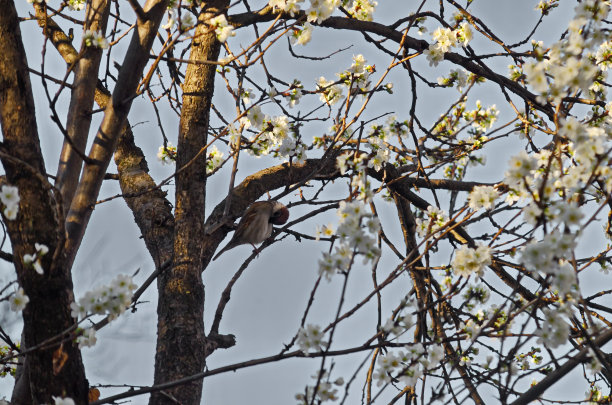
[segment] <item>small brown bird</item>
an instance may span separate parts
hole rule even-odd
[[[273,229],[273,225],[281,225],[286,223],[289,217],[289,212],[285,205],[277,201],[260,201],[254,203],[248,207],[241,219],[236,229],[232,238],[227,245],[216,254],[213,260],[215,260],[224,252],[242,244],[250,244],[256,249],[255,244],[261,243],[271,235]]]

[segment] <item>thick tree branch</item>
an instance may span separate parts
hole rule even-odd
[[[202,242],[205,238],[204,219],[206,192],[206,153],[200,153],[202,147],[208,143],[209,122],[216,70],[216,66],[211,64],[190,63],[187,68],[182,88],[183,92],[181,116],[179,127],[176,164],[177,168],[176,179],[173,264],[170,270],[161,274],[158,278],[159,299],[158,304],[158,336],[155,363],[154,382],[158,384],[184,377],[202,370],[205,365],[207,343],[203,323],[204,299],[204,288],[201,275]],[[223,12],[229,4],[229,0],[215,0],[203,3],[191,46],[190,61],[217,61],[221,47],[215,32],[207,23],[209,19]],[[200,403],[202,385],[197,383],[169,391],[172,397],[182,403]],[[170,404],[174,403],[168,396],[157,393],[150,397],[150,404]]]
[[[168,0],[148,0],[144,8],[148,19],[138,22],[121,68],[115,89],[112,96],[111,103],[106,107],[104,117],[88,156],[96,163],[86,164],[66,219],[66,228],[68,236],[66,243],[66,250],[71,264],[81,242],[107,168],[122,131],[138,85],[148,58],[151,47],[167,5]]]
[[[150,175],[146,160],[142,150],[135,145],[132,130],[127,119],[115,153],[115,162],[119,171],[118,176],[121,188],[124,195],[136,197],[124,197],[133,214],[136,222],[142,232],[143,238],[157,267],[169,260],[172,255],[173,221],[171,206],[164,193],[159,189]],[[77,50],[70,44],[69,39],[53,19],[47,16],[41,4],[34,2],[34,6],[39,24],[49,32],[51,41],[67,64],[72,63],[78,59]],[[95,90],[94,98],[99,107],[103,109],[110,103],[111,95],[98,79]]]
[[[18,187],[20,197],[19,212],[16,220],[4,219],[11,241],[18,280],[30,300],[24,311],[23,348],[34,347],[38,344],[74,325],[69,306],[73,299],[70,269],[66,264],[63,248],[64,232],[60,196],[54,193],[46,180],[45,166],[40,146],[35,118],[35,110],[26,57],[14,3],[8,0],[0,0],[0,55],[0,121],[2,128],[4,153],[0,155],[6,174],[7,183]],[[48,348],[29,352],[26,357],[11,402],[15,404],[50,403],[53,395],[59,396],[68,395],[80,403],[86,403],[88,388],[80,353],[75,344],[69,342],[61,347],[61,353],[67,359],[61,368],[53,367],[53,350]],[[24,255],[36,253],[35,243],[46,245],[50,250],[42,259],[44,274],[40,275],[23,262]],[[38,175],[31,173],[32,169],[36,170]],[[26,166],[19,162],[28,162]]]
[[[84,44],[74,71],[74,78],[66,128],[68,136],[72,142],[65,140],[61,151],[56,180],[56,187],[61,190],[63,202],[69,207],[77,186],[82,164],[82,160],[78,151],[85,151],[91,120],[92,107],[102,53],[102,49]],[[105,33],[110,7],[110,1],[104,0],[95,0],[91,3],[88,2],[86,16],[87,23],[84,29]],[[37,4],[37,11],[44,8]]]

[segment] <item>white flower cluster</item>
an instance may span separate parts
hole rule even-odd
[[[269,0],[269,6],[275,10],[279,10],[283,12],[289,13],[293,18],[298,11],[302,10],[300,4],[304,2],[304,0]]]
[[[25,254],[23,257],[23,263],[25,264],[32,265],[35,270],[38,274],[43,275],[45,270],[42,267],[41,260],[44,255],[48,253],[48,249],[47,245],[35,243],[35,247],[36,251],[34,254]]]
[[[53,396],[54,404],[55,405],[75,405],[75,401],[72,398],[68,397],[63,397],[65,398]]]
[[[410,352],[399,351],[397,354],[392,352],[379,356],[377,360],[377,370],[374,375],[378,386],[390,382],[393,377],[399,380],[406,386],[414,386],[419,378],[422,374],[422,369],[416,360],[423,354],[422,346],[419,342],[418,344],[413,345],[413,350]],[[411,355],[413,352],[417,354],[415,359]],[[414,350],[415,346],[418,349]]]
[[[466,124],[470,124],[475,131],[470,131],[470,135],[465,141],[461,141],[462,144],[472,145],[472,150],[480,149],[482,145],[488,138],[481,134],[491,128],[496,121],[500,112],[494,104],[485,109],[480,100],[476,100],[476,109],[471,110],[467,109],[466,102],[461,102],[456,104],[449,114],[442,115],[435,126],[432,131],[433,134],[451,137],[456,137]]]
[[[78,11],[82,10],[84,8],[85,4],[85,0],[69,0],[68,2],[68,6],[71,10]]]
[[[602,371],[603,366],[595,353],[592,348],[589,348],[589,361],[587,364],[587,368],[591,376],[594,376]]]
[[[178,23],[181,31],[188,31],[195,26],[195,21],[192,15],[186,11],[179,10],[177,2],[171,2],[168,7],[168,18],[167,23],[160,27],[163,29],[170,30]]]
[[[250,137],[251,144],[248,152],[253,155],[258,156],[267,155],[272,153],[287,160],[292,158],[294,162],[299,163],[304,162],[306,158],[306,149],[305,145],[295,138],[295,134],[291,131],[288,116],[281,116],[271,117],[263,113],[259,105],[254,105],[249,110],[246,117],[240,118],[240,128],[243,130],[250,128],[261,130],[261,133]],[[241,132],[232,125],[230,125],[229,129],[231,142],[234,144]]]
[[[452,69],[448,77],[439,77],[437,80],[438,84],[442,86],[448,87],[452,86],[456,84],[457,91],[462,91],[462,89],[466,87],[470,78],[470,74],[466,70]]]
[[[218,149],[216,145],[212,145],[209,149],[206,165],[206,173],[209,174],[215,171],[219,167],[220,167],[224,160],[223,158],[224,154]]]
[[[83,331],[81,335],[77,337],[76,341],[77,341],[78,346],[80,349],[86,347],[92,347],[96,344],[97,340],[96,335],[96,329],[93,327],[91,327]]]
[[[107,49],[110,45],[102,33],[99,31],[86,30],[84,35],[83,40],[86,46],[91,47],[95,47],[103,49]]]
[[[344,379],[341,377],[332,382],[329,381],[329,373],[325,370],[319,379],[318,375],[311,376],[315,381],[319,381],[318,387],[312,386],[307,386],[305,390],[305,394],[299,393],[295,395],[299,405],[307,405],[315,403],[319,404],[325,401],[334,401],[338,399],[337,395],[338,391],[336,387],[344,385]],[[315,393],[315,387],[316,389],[316,396]]]
[[[212,29],[214,29],[218,40],[223,43],[231,36],[235,36],[237,34],[232,30],[234,30],[233,26],[229,25],[225,15],[221,14],[217,16],[210,19],[208,23]]]
[[[509,167],[505,174],[505,183],[510,187],[514,189],[520,189],[524,184],[527,177],[532,176],[533,172],[539,167],[538,164],[537,156],[529,155],[525,151],[521,151],[519,155],[513,156],[510,160],[508,165]]]
[[[300,101],[303,96],[303,91],[302,93],[303,86],[299,80],[294,80],[290,88],[287,92],[283,93],[283,95],[290,108],[295,107]]]
[[[176,160],[177,149],[171,142],[167,142],[167,146],[160,146],[158,150],[157,157],[160,162],[164,165],[173,164]]]
[[[540,11],[543,15],[547,15],[550,11],[552,9],[558,6],[557,1],[559,0],[540,0],[540,1],[536,7],[535,10],[540,10]]]
[[[481,326],[472,319],[468,319],[468,321],[466,322],[462,322],[460,326],[460,329],[464,331],[470,340],[474,341],[479,335],[481,330]]]
[[[310,0],[310,8],[306,10],[307,20],[311,22],[319,24],[321,23],[331,16],[341,3],[341,0]]]
[[[278,151],[278,155],[282,157],[287,161],[292,158],[294,163],[304,163],[306,160],[306,146],[302,143],[297,141],[292,137],[285,137]]]
[[[555,103],[559,103],[563,97],[580,90],[587,93],[593,89],[593,82],[600,69],[605,72],[609,65],[609,44],[604,42],[605,37],[600,30],[602,23],[608,16],[610,9],[609,2],[597,0],[585,0],[576,6],[574,18],[570,21],[568,29],[569,34],[560,41],[552,45],[547,53],[547,58],[542,58],[538,61],[525,64],[523,69],[527,77],[528,82],[542,98],[552,98]],[[601,86],[597,86],[597,90],[604,90]],[[591,51],[597,48],[596,52]]]
[[[571,258],[574,250],[577,244],[577,234],[567,233],[562,233],[556,229],[543,237],[542,241],[532,241],[521,249],[521,255],[520,260],[527,270],[532,271],[538,271],[548,275],[552,276],[551,284],[562,299],[568,298],[575,298],[579,297],[576,273],[573,267],[565,258]]]
[[[368,160],[367,165],[377,171],[381,170],[383,167],[383,165],[389,162],[391,158],[391,151],[383,138],[379,137],[369,137],[368,140],[368,146],[371,150],[372,156]]]
[[[480,132],[486,132],[486,130],[491,128],[496,121],[498,116],[500,112],[496,107],[496,105],[492,105],[484,109],[482,105],[480,100],[476,100],[476,109],[472,110],[465,111],[463,118],[467,121],[471,122],[473,128]]]
[[[477,210],[481,208],[489,209],[493,207],[496,199],[499,197],[499,193],[494,187],[490,186],[475,186],[469,195],[468,200],[469,207],[474,210]]]
[[[434,344],[427,347],[427,353],[421,343],[418,343],[407,346],[405,351],[400,351],[397,353],[388,352],[387,354],[379,356],[377,362],[377,370],[374,375],[378,386],[391,381],[392,379],[397,380],[407,386],[415,386],[425,370],[437,368],[444,357],[444,349],[440,344]]]
[[[324,253],[323,258],[319,260],[319,274],[324,275],[328,282],[336,273],[349,271],[356,255],[362,255],[364,264],[377,260],[380,255],[380,250],[377,246],[376,240],[370,234],[376,235],[380,228],[380,224],[377,218],[372,214],[367,212],[363,201],[356,200],[352,201],[341,201],[337,213],[340,218],[339,226],[336,233],[340,240],[333,253]]]
[[[187,6],[190,7],[194,6],[194,0],[170,0],[167,7],[168,13],[168,20],[166,24],[160,27],[163,29],[169,30],[173,28],[178,22],[181,31],[187,31],[195,26],[195,22],[192,13],[187,11],[179,9],[179,5]]]
[[[540,216],[553,220],[558,216],[557,222],[577,225],[582,216],[578,207],[563,201],[551,202],[558,195],[570,201],[576,192],[584,193],[589,192],[598,193],[591,186],[596,176],[608,192],[612,191],[612,169],[602,157],[610,147],[609,129],[584,124],[572,117],[559,122],[558,135],[570,141],[560,146],[562,153],[553,155],[551,151],[544,149],[530,156],[524,151],[510,159],[509,168],[505,175],[505,183],[511,188],[506,200],[510,203],[523,199],[538,201],[533,202],[524,209],[524,214],[530,223],[535,224]]]
[[[340,101],[343,95],[343,90],[341,86],[334,84],[335,82],[331,81],[327,81],[322,75],[317,82],[317,90],[319,93],[321,102],[332,105]]]
[[[433,234],[437,232],[443,228],[447,223],[449,219],[447,215],[443,210],[438,208],[434,206],[428,206],[427,211],[423,213],[424,215],[424,219],[418,218],[416,220],[417,234],[421,237],[425,237],[428,235]]]
[[[16,219],[19,208],[19,203],[20,199],[17,187],[7,185],[3,185],[0,190],[0,200],[4,206],[3,214],[7,220],[12,220]]]
[[[343,175],[351,168],[355,174],[353,183],[359,188],[361,199],[367,199],[371,198],[371,193],[369,189],[369,184],[366,179],[365,172],[366,167],[373,168],[378,171],[387,163],[391,160],[392,154],[390,147],[389,136],[404,136],[409,123],[405,122],[398,122],[395,116],[390,116],[387,120],[385,125],[376,125],[372,126],[366,137],[367,145],[370,150],[370,155],[360,154],[344,153],[337,157],[336,164],[342,175]]]
[[[540,338],[536,341],[540,344],[542,344],[551,349],[557,348],[559,346],[568,342],[570,331],[570,327],[563,317],[564,310],[550,309],[543,309],[544,319],[540,326],[535,333]]]
[[[533,196],[537,198],[548,198],[552,196],[554,190],[552,177],[561,178],[560,171],[552,171],[552,176],[545,177],[539,169],[547,167],[547,163],[549,159],[550,152],[545,149],[540,152],[529,155],[526,151],[522,151],[517,155],[512,157],[508,164],[508,169],[505,174],[504,182],[510,189],[505,200],[510,204],[522,199],[531,199]],[[553,164],[550,169],[556,169]],[[543,186],[542,183],[546,178],[546,182]],[[543,195],[539,196],[542,189]]]
[[[305,45],[310,42],[312,35],[313,27],[310,23],[306,22],[301,28],[294,27],[291,33],[290,37],[290,41],[292,45],[298,44],[299,45]]]
[[[336,9],[337,9],[341,2],[340,0],[310,0],[310,7],[304,12],[306,13],[308,22],[319,24],[331,16]],[[305,0],[269,0],[269,4],[273,9],[288,13],[293,17],[298,12],[302,9],[300,4]]]
[[[393,129],[398,127],[396,125],[396,120],[394,116],[390,116],[385,126],[373,126],[367,137],[367,144],[371,151],[371,155],[368,160],[367,166],[377,171],[381,170],[383,166],[391,160],[392,153],[389,147],[389,136],[393,133]]]
[[[562,233],[558,230],[553,230],[540,241],[533,241],[526,245],[521,251],[521,256],[520,261],[525,265],[528,270],[535,271],[540,271],[546,274],[555,274],[558,263],[552,259],[557,258],[571,257],[572,252],[577,244],[576,238],[578,236],[570,233]]]
[[[109,285],[96,288],[95,290],[87,292],[82,298],[80,298],[78,304],[74,301],[70,306],[72,310],[71,314],[74,319],[82,319],[92,314],[108,315],[110,319],[114,319],[125,311],[131,303],[133,293],[136,287],[130,276],[122,275],[118,275]]]
[[[241,125],[246,129],[252,127],[256,129],[262,128],[264,122],[269,120],[269,117],[262,112],[260,105],[253,105],[248,111],[246,117],[242,117],[240,120]]]
[[[320,326],[316,325],[309,324],[304,328],[300,328],[297,338],[296,343],[301,351],[306,355],[312,351],[322,351],[328,346],[328,342],[325,341],[323,332],[321,330]]]
[[[364,21],[373,21],[373,14],[378,3],[378,2],[371,0],[353,0],[351,7],[347,9],[348,12],[353,18]]]
[[[479,245],[476,249],[465,246],[461,247],[455,251],[455,256],[451,264],[454,272],[457,276],[463,276],[467,277],[473,273],[477,273],[478,277],[482,277],[485,267],[491,264],[492,260],[490,247],[483,245]]]
[[[597,163],[597,155],[602,155],[607,148],[609,140],[609,136],[603,128],[587,126],[579,122],[575,118],[571,117],[563,122],[559,130],[559,135],[567,137],[571,142],[569,148],[576,161],[590,169],[594,168]]]
[[[436,42],[432,44],[423,52],[426,56],[430,66],[437,66],[439,62],[443,60],[445,53],[450,51],[452,47],[461,45],[466,47],[473,37],[473,35],[470,24],[466,22],[462,22],[459,27],[454,30],[440,27],[435,30],[432,35]]]
[[[368,65],[366,58],[361,54],[353,56],[353,62],[350,67],[346,70],[337,74],[340,80],[344,82],[349,88],[349,93],[353,94],[356,92],[363,94],[369,91],[371,84],[369,78],[371,74],[375,72],[375,68],[374,65]]]
[[[473,285],[468,285],[464,292],[463,297],[465,300],[465,306],[469,309],[475,308],[477,304],[485,304],[489,300],[490,296],[490,291],[485,284],[477,284]]]
[[[255,95],[253,90],[252,88],[248,88],[246,89],[242,89],[240,96],[241,99],[245,105],[247,105],[251,104],[252,100],[255,99]]]
[[[19,312],[23,310],[29,301],[29,297],[24,292],[23,288],[19,288],[15,293],[10,296],[9,301],[10,306],[11,310],[15,312]]]

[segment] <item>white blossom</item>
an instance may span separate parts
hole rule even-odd
[[[228,22],[225,15],[221,14],[217,16],[210,19],[208,23],[215,31],[218,40],[223,43],[231,36],[235,36],[235,31],[234,33],[233,28]]]
[[[475,210],[482,208],[489,209],[493,207],[496,199],[499,197],[499,193],[494,187],[490,186],[475,186],[469,196],[469,207]]]
[[[157,157],[160,162],[164,165],[175,163],[177,151],[176,147],[170,142],[167,142],[166,146],[160,146],[158,150]]]
[[[65,397],[65,398],[53,396],[54,404],[55,405],[75,405],[75,401],[72,399],[68,397]]]
[[[111,281],[110,285],[98,287],[92,291],[88,291],[83,297],[78,300],[78,304],[75,302],[71,303],[71,313],[74,318],[82,318],[91,314],[107,315],[112,319],[123,313],[131,303],[132,297],[136,286],[133,282],[131,277],[123,275],[118,275]]]
[[[456,250],[454,258],[451,265],[455,274],[459,276],[468,276],[474,273],[481,275],[485,267],[491,264],[492,260],[491,254],[491,250],[488,246],[480,245],[476,249],[464,246]]]
[[[435,45],[430,45],[427,49],[423,51],[429,63],[429,66],[434,67],[438,65],[444,58],[444,52],[440,48]]]
[[[322,75],[317,82],[317,87],[320,92],[320,98],[321,102],[326,103],[330,105],[337,103],[341,99],[343,95],[343,90],[341,86],[335,85],[333,81],[327,81]]]
[[[17,186],[2,185],[0,193],[0,200],[3,204],[7,206],[16,205],[19,203],[20,199]]]
[[[96,335],[96,331],[94,327],[91,327],[84,331],[82,335],[77,337],[77,342],[78,346],[80,349],[86,347],[92,347],[96,344],[97,340]]]
[[[11,310],[15,312],[19,312],[23,310],[30,300],[28,296],[24,292],[23,288],[19,288],[17,291],[10,296],[9,301],[10,306]]]
[[[353,18],[364,21],[372,21],[375,9],[378,4],[376,1],[370,0],[353,0],[351,7],[347,9],[348,12]]]
[[[277,10],[289,13],[293,18],[296,13],[300,11],[300,3],[303,3],[304,0],[270,0],[268,4],[275,10]]]
[[[567,343],[569,336],[570,328],[566,321],[564,320],[561,312],[553,309],[544,309],[543,312],[545,316],[543,322],[541,322],[540,326],[534,333],[539,336],[538,343],[543,344],[549,348],[552,349],[556,348],[563,344]]]
[[[309,352],[316,351],[321,351],[326,348],[328,343],[324,339],[324,334],[318,325],[309,324],[304,328],[300,328],[297,338],[296,343],[301,351],[305,354],[308,355]]]
[[[416,218],[417,232],[419,236],[424,237],[430,234],[436,233],[444,227],[448,221],[448,217],[444,211],[434,206],[428,206],[427,210],[424,214],[425,218],[424,219]]]
[[[109,47],[109,43],[101,32],[99,31],[86,30],[83,37],[83,40],[86,46],[99,48],[103,49],[107,49]]]
[[[340,4],[341,0],[310,0],[310,7],[306,11],[307,21],[312,22],[319,24],[331,16],[331,15]]]
[[[262,112],[260,106],[258,105],[253,105],[249,110],[247,114],[248,122],[249,120],[250,125],[258,129],[261,128],[266,117],[265,116]]]
[[[290,37],[291,44],[296,45],[294,44],[301,45],[305,45],[310,42],[312,34],[313,27],[310,23],[306,22],[302,28],[294,28]]]
[[[223,157],[223,153],[218,149],[216,145],[212,145],[208,150],[207,164],[206,169],[207,174],[214,172],[218,167],[220,167],[224,160]]]
[[[7,220],[15,220],[19,209],[19,203],[20,199],[18,189],[17,187],[8,185],[3,185],[0,190],[0,200],[5,206],[3,213]]]
[[[315,386],[307,386],[305,392],[296,394],[295,398],[298,400],[300,405],[308,405],[314,403],[321,403],[325,401],[334,401],[338,399],[337,395],[338,391],[337,387],[344,385],[344,381],[341,377],[332,382],[329,379],[329,373],[325,370],[321,375],[317,374],[310,377],[319,383],[316,388],[316,396],[315,393]]]

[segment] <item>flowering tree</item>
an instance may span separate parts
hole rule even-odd
[[[611,359],[603,347],[612,337],[610,290],[602,287],[608,270],[612,179],[612,104],[607,103],[607,70],[612,64],[608,0],[582,0],[561,11],[557,0],[543,0],[520,13],[536,17],[516,43],[508,43],[478,10],[479,1],[399,2],[385,7],[372,0],[169,1],[159,0],[112,2],[105,0],[36,1],[28,6],[0,0],[0,119],[3,137],[0,156],[5,173],[0,192],[5,248],[0,257],[14,266],[13,279],[0,290],[5,307],[24,316],[21,338],[0,328],[2,373],[16,376],[10,403],[105,403],[150,393],[150,403],[198,404],[206,396],[201,383],[218,374],[298,357],[311,369],[312,381],[296,381],[295,399],[299,404],[378,402],[528,403],[555,391],[562,377],[582,368],[574,384],[593,402],[607,401],[602,390],[612,383]],[[276,260],[260,252],[285,244],[312,241],[312,284],[287,333],[292,339],[271,342],[272,355],[207,369],[208,357],[241,344],[221,327],[233,289],[255,260]],[[154,382],[111,396],[88,378],[80,351],[97,344],[96,332],[131,308],[144,305],[137,299],[157,282],[157,327]],[[73,267],[95,206],[119,197],[128,205],[155,267],[139,287],[129,275],[120,275],[93,291],[73,292]],[[284,202],[292,217],[239,266],[216,303],[205,301],[203,276],[218,246],[250,204],[263,197]],[[155,113],[157,156],[148,156],[136,145],[133,106],[148,104]],[[59,157],[41,147],[43,119],[35,115],[35,98],[43,103],[64,143]],[[42,37],[42,64],[28,64],[24,32]],[[158,161],[173,168],[171,177],[155,179],[148,168]],[[323,290],[337,305],[321,314],[313,309]],[[100,196],[102,183],[119,181],[118,197]],[[66,61],[64,66],[46,62],[52,52]],[[47,161],[59,161],[56,175],[48,175]],[[542,32],[558,35],[554,42],[539,41]],[[339,338],[348,327],[358,343]],[[354,279],[360,288],[356,295],[349,293]],[[205,329],[204,316],[211,313],[212,324]],[[69,106],[57,102],[68,94]],[[333,294],[326,284],[339,286]]]

